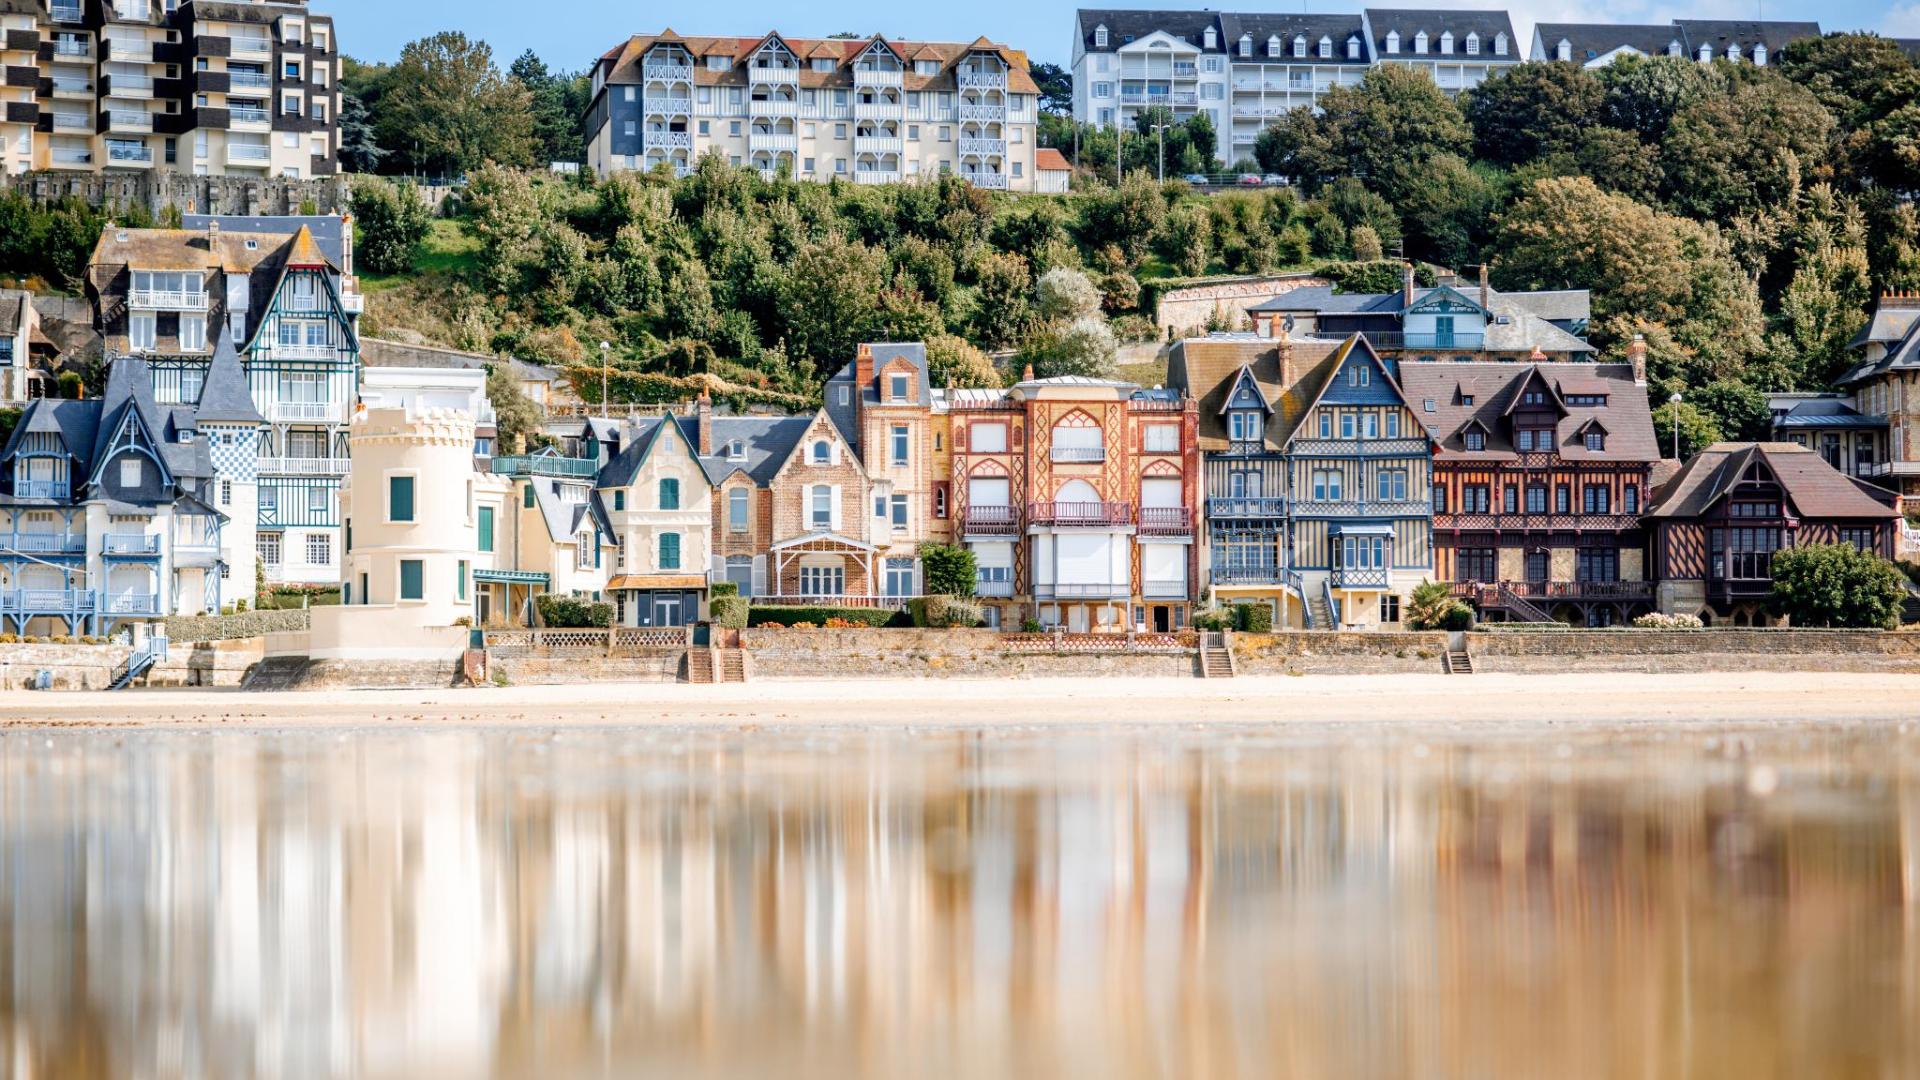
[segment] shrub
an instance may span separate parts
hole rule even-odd
[[[1195,609],[1190,621],[1192,627],[1197,630],[1216,631],[1233,628],[1235,617],[1233,610],[1216,607]]]
[[[960,597],[935,594],[909,601],[909,612],[913,626],[924,628],[971,628],[979,626],[983,619],[980,606]]]
[[[1906,590],[1902,574],[1890,561],[1845,543],[1830,545],[1811,545],[1776,552],[1772,560],[1773,590],[1767,603],[1773,614],[1788,617],[1794,627],[1878,628],[1887,630],[1897,625]]]
[[[1632,626],[1644,629],[1678,630],[1695,629],[1703,629],[1703,622],[1695,615],[1686,613],[1666,614],[1656,612],[1641,615],[1632,620]]]
[[[249,611],[249,602],[245,599],[237,599],[234,605],[234,611],[237,615]]]
[[[974,595],[977,577],[975,553],[971,549],[954,545],[929,544],[921,546],[920,552],[925,578],[925,587],[928,593],[954,597],[970,597]]]
[[[1405,612],[1406,625],[1412,630],[1421,631],[1444,629],[1449,612],[1455,604],[1449,586],[1444,583],[1424,581],[1409,594]]]
[[[1041,633],[1044,629],[1042,624],[1036,618],[1028,617],[1022,620],[1020,629],[1022,633],[1033,634]]]
[[[1273,610],[1270,605],[1263,603],[1237,605],[1236,614],[1236,629],[1249,633],[1271,633],[1273,629]]]
[[[724,597],[738,597],[738,583],[730,581],[717,581],[712,583],[709,588],[710,600]]]
[[[792,628],[799,629],[811,629],[818,628],[817,624],[810,621],[801,621],[793,624]]]
[[[911,618],[905,613],[873,608],[848,608],[825,606],[776,605],[753,605],[748,609],[746,625],[752,627],[776,625],[794,628],[816,628],[830,619],[840,619],[851,625],[861,627],[912,626]]]
[[[714,624],[725,628],[738,629],[748,625],[749,604],[745,598],[730,593],[711,596],[710,605],[710,621]]]
[[[536,605],[542,624],[549,628],[601,628],[611,626],[613,612],[612,605],[575,597],[546,594],[536,597]]]
[[[365,271],[377,274],[396,274],[411,271],[421,242],[425,240],[431,225],[431,215],[410,181],[395,182],[368,176],[355,183],[352,193],[352,209],[355,220],[355,254]]]
[[[12,633],[0,633],[0,644],[11,644],[18,643],[20,639],[19,635]]]
[[[308,629],[310,625],[310,612],[302,610],[262,610],[215,616],[173,616],[164,621],[169,642],[177,644],[249,638],[276,632],[292,632]]]
[[[1443,614],[1440,628],[1449,631],[1463,631],[1472,629],[1474,622],[1474,610],[1464,602],[1453,601]]]

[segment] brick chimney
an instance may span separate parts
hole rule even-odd
[[[1412,306],[1414,300],[1415,282],[1415,270],[1411,261],[1404,264],[1403,279],[1403,308]]]
[[[354,222],[350,213],[341,217],[342,249],[342,264],[341,271],[343,276],[350,279],[354,276]]]
[[[1030,382],[1034,380],[1034,370],[1032,364],[1029,362],[1024,365],[1021,381],[1026,382]]]
[[[1276,345],[1276,349],[1281,389],[1283,393],[1290,389],[1294,384],[1296,379],[1295,354],[1294,344],[1282,325]]]
[[[1628,346],[1628,359],[1632,368],[1634,384],[1643,387],[1647,384],[1646,365],[1647,347],[1643,334],[1636,333]]]
[[[1479,305],[1484,309],[1490,310],[1491,298],[1491,293],[1489,277],[1490,265],[1482,262],[1479,266]]]
[[[695,417],[697,425],[697,451],[702,456],[711,456],[713,452],[713,437],[712,433],[713,415],[712,403],[709,389],[703,386],[695,405]]]
[[[217,254],[220,235],[220,225],[217,219],[210,219],[207,224],[206,229],[209,251]]]
[[[854,366],[852,397],[852,405],[856,418],[862,413],[866,389],[874,384],[875,375],[873,354],[871,344],[862,342],[857,348]]]

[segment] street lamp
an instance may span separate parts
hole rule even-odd
[[[1680,418],[1678,409],[1683,399],[1681,392],[1676,391],[1669,397],[1673,434],[1674,458],[1677,462],[1680,458],[1679,423]]]
[[[609,414],[608,405],[608,378],[610,345],[608,341],[603,340],[599,345],[601,357],[600,373],[601,379],[602,417],[606,418]]]

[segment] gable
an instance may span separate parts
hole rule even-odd
[[[1401,403],[1401,396],[1385,363],[1369,349],[1357,346],[1351,349],[1335,371],[1321,398],[1321,404],[1348,405],[1389,405]]]
[[[1486,308],[1449,286],[1439,286],[1430,290],[1405,309],[1405,314],[1478,314],[1484,317],[1491,314]]]
[[[1233,410],[1259,409],[1270,413],[1272,409],[1250,367],[1242,367],[1239,372],[1221,409],[1222,413]]]
[[[796,469],[803,478],[807,469],[822,467],[815,464],[815,446],[823,442],[827,445],[829,456],[828,466],[852,465],[857,469],[861,468],[859,460],[825,410],[817,412],[804,433],[792,449],[776,474],[776,478],[784,477]]]

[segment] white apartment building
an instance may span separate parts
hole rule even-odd
[[[1258,14],[1199,11],[1084,9],[1076,12],[1073,115],[1079,123],[1132,127],[1142,110],[1165,105],[1178,121],[1206,111],[1217,133],[1219,158],[1225,163],[1249,157],[1260,131],[1293,107],[1316,106],[1321,96],[1336,86],[1353,86],[1376,62],[1415,65],[1426,70],[1450,94],[1479,84],[1496,68],[1522,60],[1507,14],[1501,11],[1368,9],[1358,14]]]
[[[586,116],[589,166],[602,173],[667,166],[683,174],[709,152],[772,176],[783,171],[798,179],[889,183],[946,173],[956,174],[983,188],[1034,191],[1038,94],[1023,54],[981,38],[969,44],[901,41],[876,36],[862,39],[801,39],[770,33],[759,38],[683,37],[670,31],[634,37],[601,57],[593,67],[593,92]]]

